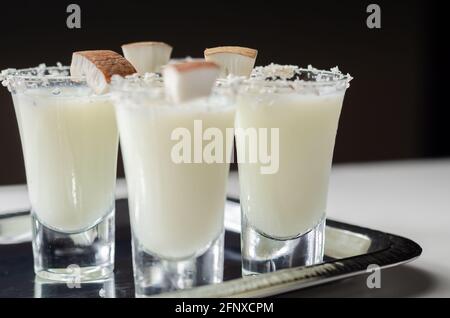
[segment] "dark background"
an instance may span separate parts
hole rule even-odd
[[[443,28],[444,22],[439,13],[445,12],[438,1],[291,1],[211,1],[207,2],[183,1],[73,1],[81,6],[81,29],[67,29],[66,24],[68,1],[4,1],[1,5],[2,29],[1,33],[0,68],[36,66],[40,63],[54,64],[58,61],[69,65],[72,51],[88,49],[111,49],[120,52],[120,45],[131,41],[152,40],[164,41],[174,46],[173,57],[202,56],[203,48],[221,45],[235,45],[248,46],[259,50],[257,65],[263,65],[273,61],[282,64],[312,65],[319,68],[329,68],[337,65],[355,78],[346,96],[336,143],[334,162],[347,162],[449,156],[450,152],[447,124],[448,103],[441,98],[445,92],[446,75],[449,55],[444,43],[448,41],[448,34]],[[25,183],[25,176],[20,141],[11,98],[6,89],[0,88],[0,184]],[[366,8],[371,2],[381,5],[381,29],[368,29],[366,25]],[[119,163],[119,175],[123,175],[122,167]]]

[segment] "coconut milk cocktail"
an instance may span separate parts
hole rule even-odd
[[[34,68],[17,70],[11,69],[2,72],[2,77],[12,95],[22,143],[30,201],[32,208],[32,223],[34,266],[37,275],[46,279],[68,281],[88,281],[108,276],[114,269],[114,201],[118,140],[118,135],[113,106],[107,94],[103,94],[106,90],[111,73],[130,74],[135,72],[134,68],[118,54],[110,51],[86,51],[74,53],[72,68],[62,66],[48,67],[44,65]],[[96,90],[93,89],[92,74],[96,74]],[[98,63],[102,64],[101,68],[95,67]],[[91,73],[89,79],[85,73]]]
[[[234,130],[234,95],[231,89],[225,85],[220,86],[215,84],[221,68],[215,63],[197,59],[169,63],[162,68],[162,77],[155,74],[113,79],[112,91],[115,105],[128,189],[130,216],[133,240],[133,259],[136,295],[140,297],[162,292],[201,285],[221,282],[223,275],[224,211],[227,179],[233,144]]]
[[[324,235],[328,184],[337,127],[345,92],[351,79],[350,75],[344,75],[336,69],[329,71],[322,71],[311,68],[304,69],[294,66],[271,65],[254,69],[251,78],[241,85],[237,99],[236,130],[236,143],[239,166],[240,198],[242,213],[242,240],[243,274],[249,275],[273,271],[288,267],[310,265],[322,261],[324,250]],[[261,148],[273,150],[269,158],[278,162],[272,169],[267,169],[266,163],[251,159]],[[272,138],[262,139],[261,133],[265,128],[273,133]]]

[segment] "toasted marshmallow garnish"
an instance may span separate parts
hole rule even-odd
[[[107,50],[94,50],[90,51],[84,51],[74,52],[72,56],[72,60],[70,68],[71,75],[75,77],[86,76],[87,84],[99,95],[108,91],[110,81],[112,76],[116,74],[122,76],[130,75],[136,73],[136,71],[132,64],[119,54],[113,51]]]
[[[173,47],[163,42],[136,42],[122,45],[122,50],[126,59],[130,61],[136,69],[138,73],[142,75],[146,73],[157,73],[161,71],[161,67],[169,62]]]
[[[206,61],[214,62],[221,66],[221,72],[220,76],[225,77],[229,75],[242,76],[249,77],[253,69],[257,55],[257,50],[249,48],[236,46],[224,46],[220,47],[210,48],[204,51],[204,54]]]
[[[220,69],[218,65],[212,62],[201,61],[191,62],[171,64],[164,67],[162,72],[164,81],[166,96],[175,103],[181,103],[193,99],[206,96],[210,94],[215,82],[219,75]]]

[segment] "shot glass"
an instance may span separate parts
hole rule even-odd
[[[69,76],[69,68],[64,66],[48,67],[42,65],[38,67],[18,70],[12,69],[1,72],[5,84],[12,94],[23,150],[32,217],[32,241],[35,273],[41,278],[60,281],[89,281],[107,277],[112,273],[114,265],[114,219],[116,170],[118,146],[118,136],[113,105],[108,96],[96,96],[87,85],[84,78],[74,78]]]
[[[224,211],[226,195],[226,186],[234,133],[233,127],[235,110],[232,98],[218,89],[210,96],[179,104],[167,101],[161,81],[138,78],[117,80],[113,80],[113,94],[127,182],[132,238],[133,261],[136,296],[143,297],[162,292],[221,282],[223,277]]]
[[[345,92],[351,78],[336,70],[324,71],[272,64],[266,67],[255,68],[253,77],[244,82],[240,87],[237,99],[236,124],[236,142],[239,171],[242,235],[241,233],[242,265],[243,276],[275,271],[284,268],[314,264],[322,261],[324,252],[325,221],[328,185],[336,133]]]

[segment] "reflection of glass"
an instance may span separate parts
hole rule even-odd
[[[23,148],[29,193],[32,209],[34,265],[36,274],[47,279],[62,280],[71,280],[74,274],[82,280],[90,280],[108,276],[113,271],[114,245],[114,195],[118,141],[118,137],[113,108],[108,96],[97,96],[88,88],[84,79],[69,77],[67,67],[39,67],[34,69],[12,70],[3,74],[13,97]],[[69,268],[73,265],[78,266],[79,271],[73,274]]]
[[[220,95],[202,98],[180,105],[176,105],[166,101],[163,91],[158,82],[146,83],[143,80],[133,83],[123,83],[114,85],[117,99],[115,104],[128,188],[130,213],[133,238],[133,254],[136,295],[143,296],[155,293],[222,281],[223,271],[223,221],[229,160],[233,139],[226,140],[216,149],[222,153],[221,162],[208,163],[204,162],[194,163],[178,162],[172,155],[180,141],[173,136],[180,131],[190,136],[186,146],[191,148],[189,159],[194,157],[194,143],[206,144],[197,133],[195,123],[202,125],[203,131],[212,127],[225,137],[227,128],[233,127],[234,110],[228,98]]]
[[[110,298],[116,298],[115,287],[115,282],[113,276],[107,279],[89,282],[80,283],[74,282],[60,283],[58,282],[46,280],[37,276],[35,277],[34,292],[34,297],[37,298]]]
[[[239,165],[240,193],[242,212],[242,250],[244,275],[268,272],[288,267],[314,264],[320,262],[323,257],[326,204],[329,177],[335,139],[341,109],[349,78],[336,71],[330,72],[284,67],[292,72],[290,80],[283,80],[273,75],[266,77],[256,77],[249,80],[241,86],[237,102],[236,127],[236,142]],[[278,161],[273,171],[267,168],[267,163],[256,160],[251,161],[252,151],[259,155],[263,149],[275,150],[268,158]],[[262,140],[261,129],[267,129],[267,135],[275,128],[279,133]],[[249,135],[241,132],[249,129],[257,132],[256,139],[252,139]],[[272,65],[262,70],[267,70],[277,67]]]

